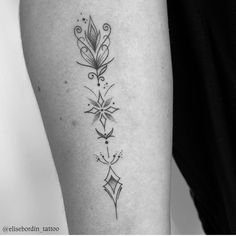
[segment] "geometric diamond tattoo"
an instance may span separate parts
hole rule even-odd
[[[108,173],[105,179],[106,183],[103,187],[104,187],[105,191],[106,191],[113,201],[115,207],[116,219],[118,219],[117,208],[117,203],[120,193],[122,189],[122,183],[119,182],[120,178],[121,177],[117,176],[113,169],[112,169],[110,165]]]

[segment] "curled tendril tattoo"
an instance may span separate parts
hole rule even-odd
[[[102,37],[100,30],[98,31],[92,19],[90,15],[88,29],[84,31],[84,35],[82,37],[83,30],[81,26],[77,25],[74,29],[74,33],[77,39],[77,45],[80,50],[80,54],[83,59],[86,63],[77,62],[79,65],[92,68],[94,72],[88,72],[88,78],[92,80],[95,79],[97,80],[97,86],[101,85],[100,81],[105,81],[104,73],[105,73],[108,67],[109,63],[113,61],[114,58],[108,60],[109,54],[111,27],[109,24],[105,23],[103,26],[103,31],[105,32]]]
[[[105,81],[105,77],[104,75],[108,68],[108,66],[115,58],[109,58],[109,51],[111,30],[111,26],[107,23],[103,24],[102,31],[98,30],[92,19],[91,15],[87,21],[84,17],[80,25],[75,26],[74,30],[74,34],[77,40],[77,44],[80,54],[80,58],[77,64],[81,66],[86,67],[92,70],[88,72],[88,79],[97,81],[97,89],[93,90],[87,86],[83,86],[91,93],[92,98],[88,98],[88,102],[89,109],[84,112],[85,114],[89,114],[93,116],[93,124],[95,123],[99,125],[95,128],[95,134],[97,135],[97,139],[104,141],[105,148],[105,152],[101,152],[98,154],[94,154],[96,161],[104,165],[108,166],[108,170],[103,187],[114,203],[116,220],[118,217],[118,212],[117,207],[118,201],[123,184],[120,182],[120,178],[113,169],[115,164],[123,157],[123,151],[110,152],[110,146],[111,138],[115,138],[114,133],[114,127],[110,128],[106,126],[109,121],[112,125],[115,121],[114,114],[121,109],[116,107],[113,97],[108,97],[109,93],[115,84],[108,85],[110,84]],[[86,25],[88,20],[88,26]]]

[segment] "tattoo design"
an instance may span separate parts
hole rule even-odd
[[[79,65],[91,68],[95,71],[90,73],[89,71],[88,78],[92,80],[96,78],[98,87],[100,85],[101,81],[105,81],[105,77],[103,75],[106,71],[110,62],[112,62],[114,58],[108,60],[109,52],[110,39],[111,29],[110,25],[106,23],[102,26],[105,33],[102,37],[101,32],[97,30],[97,29],[90,15],[88,27],[85,31],[83,36],[80,35],[83,33],[82,27],[78,25],[74,28],[74,33],[77,39],[77,44],[80,51],[81,56],[85,62],[85,64],[78,61],[77,62]]]
[[[87,86],[83,87],[89,91],[92,98],[88,98],[89,104],[88,102],[89,109],[84,112],[86,114],[90,114],[93,118],[92,124],[96,123],[98,126],[94,129],[98,140],[103,140],[105,145],[105,153],[101,152],[98,154],[94,154],[96,161],[104,165],[108,166],[108,170],[103,187],[114,203],[116,219],[118,219],[118,214],[117,207],[118,201],[123,184],[120,182],[120,178],[113,169],[113,167],[123,156],[123,150],[110,153],[110,145],[109,143],[111,138],[115,138],[114,133],[114,127],[108,130],[107,123],[111,122],[112,125],[116,121],[114,117],[115,113],[120,110],[115,104],[113,97],[108,97],[109,93],[116,84],[111,84],[110,87],[108,82],[104,83],[105,79],[104,75],[107,70],[109,65],[115,58],[109,58],[109,51],[111,30],[111,26],[107,23],[103,24],[102,31],[98,30],[92,19],[91,15],[88,19],[82,17],[82,21],[76,20],[82,24],[75,26],[74,30],[74,34],[77,40],[77,44],[80,54],[80,60],[76,62],[78,65],[89,68],[88,77],[91,80],[95,79],[97,83],[97,88],[95,91]],[[86,27],[87,22],[88,22],[88,26]],[[101,85],[103,85],[103,91]]]

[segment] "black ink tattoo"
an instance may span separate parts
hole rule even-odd
[[[102,37],[100,31],[98,31],[90,15],[89,20],[88,29],[84,31],[84,35],[82,36],[83,30],[81,26],[77,25],[74,29],[74,33],[77,39],[77,45],[80,50],[80,54],[82,58],[86,64],[77,61],[78,64],[87,67],[89,67],[95,70],[95,72],[89,72],[88,77],[91,80],[95,78],[97,79],[97,85],[100,86],[101,81],[105,81],[104,73],[106,72],[109,63],[113,61],[114,58],[108,60],[109,54],[110,36],[111,32],[111,28],[109,24],[105,23],[103,26],[104,35]]]
[[[89,110],[84,112],[86,113],[89,113],[94,115],[93,123],[98,120],[100,121],[105,131],[107,119],[114,122],[115,120],[112,114],[119,110],[119,108],[116,108],[110,105],[112,101],[112,98],[110,98],[106,100],[102,97],[100,90],[99,92],[97,100],[98,101],[91,100],[93,99],[88,98],[92,106],[93,107]]]
[[[114,171],[113,167],[123,156],[123,150],[116,152],[112,155],[110,154],[109,145],[110,138],[115,138],[114,133],[114,127],[107,131],[107,122],[115,122],[114,114],[121,109],[116,107],[112,97],[106,97],[111,90],[116,84],[109,85],[107,81],[106,84],[104,75],[108,68],[108,66],[115,58],[109,59],[109,51],[111,30],[111,26],[107,23],[103,24],[102,31],[98,30],[92,19],[91,15],[88,20],[84,16],[81,20],[76,21],[83,25],[76,25],[74,29],[74,34],[77,40],[77,45],[80,51],[80,61],[76,61],[78,65],[89,68],[93,70],[88,72],[88,78],[92,80],[96,78],[98,88],[104,81],[103,88],[105,91],[101,92],[101,90],[94,91],[87,86],[84,86],[95,98],[88,98],[89,103],[88,104],[89,109],[85,113],[93,116],[93,124],[98,121],[102,128],[96,127],[95,131],[98,136],[97,139],[103,140],[106,148],[105,154],[101,152],[98,154],[94,154],[97,161],[104,165],[108,165],[108,172],[103,187],[114,203],[116,219],[118,219],[118,212],[117,208],[118,200],[123,185],[120,181],[120,177]],[[86,27],[85,25],[88,21],[88,25]],[[85,26],[86,30],[82,30]]]
[[[106,140],[105,144],[108,144],[108,141],[107,140],[112,137],[116,137],[114,136],[113,135],[114,128],[112,128],[112,130],[107,134],[105,133],[103,134],[96,129],[95,129],[99,137],[98,138],[98,139],[102,139],[101,138]]]

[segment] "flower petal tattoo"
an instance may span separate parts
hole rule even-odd
[[[83,30],[81,26],[77,25],[74,29],[74,33],[77,39],[77,45],[80,51],[81,58],[83,62],[76,61],[79,65],[92,68],[94,72],[88,72],[88,78],[92,80],[95,78],[97,81],[97,86],[101,86],[101,81],[105,81],[105,77],[103,75],[106,71],[109,63],[113,61],[114,58],[108,60],[109,54],[110,36],[111,32],[111,28],[109,24],[105,23],[103,26],[103,31],[105,32],[102,37],[101,34],[97,29],[93,21],[91,15],[89,18],[89,24],[83,35]]]
[[[88,77],[90,80],[97,79],[97,90],[92,90],[89,86],[84,86],[90,93],[93,97],[88,97],[88,103],[89,109],[84,112],[86,114],[90,114],[93,118],[92,124],[101,126],[95,128],[95,131],[98,136],[97,140],[104,140],[105,148],[105,153],[101,152],[98,154],[94,154],[98,163],[108,166],[107,174],[104,180],[105,184],[102,186],[114,204],[115,210],[115,216],[118,220],[118,201],[123,185],[120,180],[120,178],[115,171],[113,166],[123,157],[123,150],[114,153],[110,156],[110,138],[115,138],[114,133],[114,126],[108,130],[107,126],[108,122],[115,122],[114,114],[121,109],[116,107],[113,97],[108,97],[107,95],[116,84],[109,85],[107,81],[103,86],[104,91],[101,90],[100,86],[105,80],[104,74],[108,71],[108,66],[115,58],[109,58],[109,50],[110,44],[111,26],[107,23],[103,24],[102,30],[99,30],[96,25],[95,25],[91,16],[89,16],[89,22],[87,28],[86,25],[87,20],[85,20],[83,25],[77,25],[74,29],[74,34],[77,40],[77,45],[79,49],[79,54],[80,58],[77,62],[78,65],[88,68]]]

